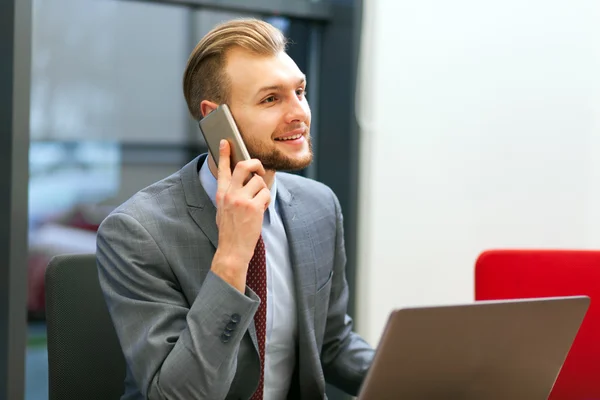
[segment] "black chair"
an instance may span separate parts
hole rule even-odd
[[[73,254],[56,256],[50,260],[45,277],[47,334],[49,378],[49,400],[104,400],[119,399],[124,392],[124,381],[126,369],[125,361],[99,285],[95,254]]]

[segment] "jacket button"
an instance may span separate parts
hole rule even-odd
[[[235,323],[231,322],[230,322],[226,325],[225,330],[227,332],[231,332],[235,329],[236,325]]]
[[[236,313],[234,313],[231,317],[231,322],[233,322],[235,324],[239,323],[241,319],[240,315]]]
[[[227,343],[230,339],[230,335],[228,336],[224,334],[226,333],[223,333],[220,337],[220,338],[223,343]]]

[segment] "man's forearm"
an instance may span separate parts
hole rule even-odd
[[[209,272],[205,282],[187,316],[187,328],[181,334],[177,342],[152,380],[148,392],[148,399],[221,399],[226,397],[236,371],[237,355],[241,341],[251,322],[258,306],[258,300],[252,292],[249,297],[239,292],[217,276]]]

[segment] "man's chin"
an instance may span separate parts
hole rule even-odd
[[[314,156],[310,144],[306,148],[295,150],[297,151],[287,151],[274,147],[269,149],[265,148],[261,148],[260,151],[254,151],[255,149],[251,146],[247,147],[252,158],[256,158],[260,160],[266,170],[277,171],[296,171],[301,170],[309,166],[312,162]]]
[[[312,162],[313,158],[311,154],[310,156],[300,159],[296,158],[295,159],[291,158],[276,160],[268,160],[266,159],[262,160],[264,168],[268,170],[281,171],[298,171],[308,167]]]
[[[289,168],[285,169],[281,169],[281,171],[299,171],[309,167],[312,162],[312,158],[310,161],[293,165]]]

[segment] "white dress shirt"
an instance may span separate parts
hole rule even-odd
[[[277,400],[286,398],[290,385],[296,359],[297,327],[297,319],[295,291],[287,238],[276,200],[276,192],[277,180],[275,176],[271,192],[271,200],[263,221],[262,234],[266,250],[267,284],[267,313],[264,380],[264,400]],[[200,170],[199,174],[200,182],[214,204],[216,203],[217,181],[210,171],[207,158]]]

